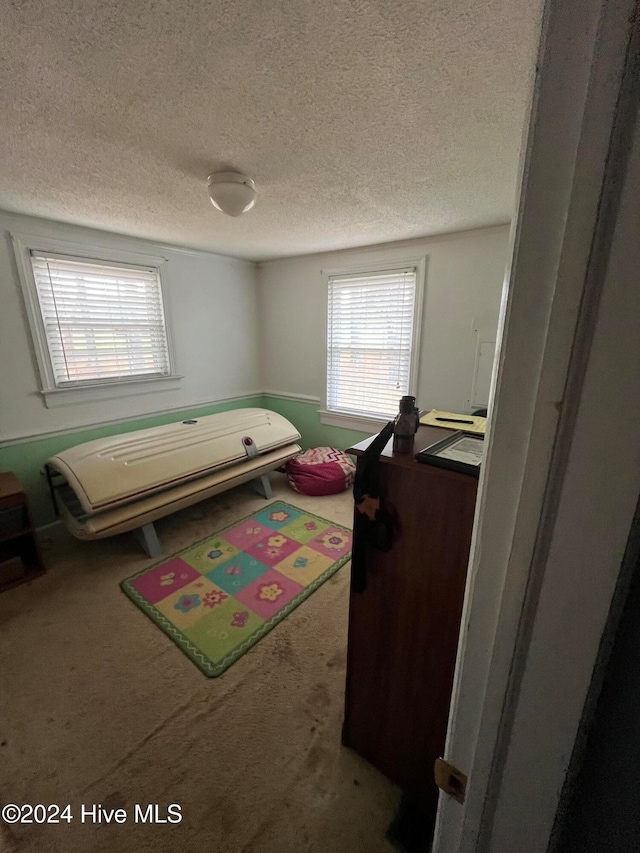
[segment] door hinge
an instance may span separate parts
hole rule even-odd
[[[466,793],[467,781],[467,776],[457,768],[446,761],[442,758],[437,758],[434,764],[434,777],[436,785],[443,791],[454,798],[460,803],[464,803]]]

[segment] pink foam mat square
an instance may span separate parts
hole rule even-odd
[[[258,615],[267,621],[305,588],[272,568],[249,585],[235,594],[236,598]]]
[[[131,585],[144,597],[153,604],[167,597],[184,586],[201,577],[199,572],[179,557],[177,557],[158,566],[147,573],[133,580]]]

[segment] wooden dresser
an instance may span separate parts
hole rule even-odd
[[[36,533],[30,513],[26,494],[16,476],[11,472],[0,472],[0,592],[32,579],[45,572],[36,537]]]
[[[351,589],[350,600],[346,694],[343,743],[354,749],[404,790],[435,811],[438,791],[433,780],[434,759],[443,755],[478,481],[475,477],[416,462],[412,454],[393,454],[390,441],[381,457],[382,474],[381,501],[397,520],[398,536],[390,552],[368,551],[366,590],[360,594]],[[446,436],[450,431],[421,426],[415,439],[414,453]],[[346,451],[358,457],[372,439],[367,439]]]

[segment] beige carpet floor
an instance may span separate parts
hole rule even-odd
[[[399,802],[399,791],[359,756],[341,746],[347,630],[349,566],[345,566],[221,677],[209,680],[120,591],[118,582],[150,563],[131,535],[90,543],[78,542],[58,527],[48,529],[42,541],[48,574],[0,596],[0,803],[70,804],[73,821],[56,825],[0,825],[0,851],[124,852],[290,853],[392,850],[383,838]],[[265,501],[244,486],[158,522],[157,530],[168,555],[258,509]],[[351,495],[312,499],[292,493],[281,474],[272,477],[277,496],[339,523],[351,525]],[[134,824],[134,804],[180,804],[184,820],[179,825]],[[81,804],[125,809],[129,818],[123,825],[81,823]]]

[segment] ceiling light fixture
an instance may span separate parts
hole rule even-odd
[[[236,217],[248,211],[254,206],[257,194],[254,181],[245,175],[235,172],[228,171],[213,173],[207,178],[210,199],[215,208],[231,216]]]

